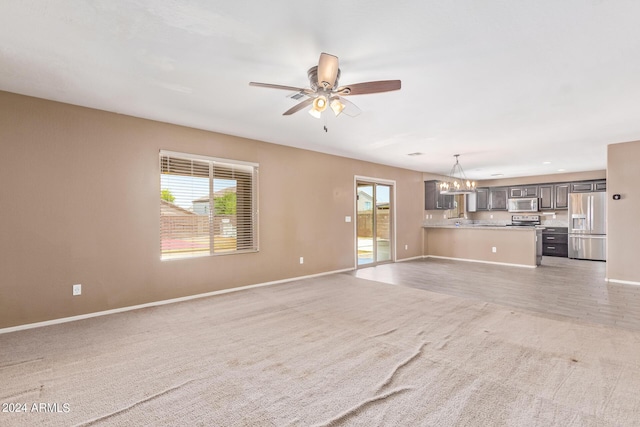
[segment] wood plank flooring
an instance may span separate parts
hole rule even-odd
[[[422,260],[379,265],[374,267],[360,269],[348,274],[361,278],[479,300],[531,311],[555,318],[566,318],[635,330],[640,330],[640,286],[611,283],[604,281],[606,263],[544,256],[542,266],[533,269],[429,258]]]

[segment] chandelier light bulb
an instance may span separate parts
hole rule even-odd
[[[466,194],[476,192],[476,183],[467,179],[462,168],[458,160],[459,154],[454,155],[456,160],[446,181],[440,184],[441,193],[446,194]]]

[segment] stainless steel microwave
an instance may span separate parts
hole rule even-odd
[[[538,198],[517,198],[513,199],[508,199],[508,212],[538,212],[539,208],[538,203]]]

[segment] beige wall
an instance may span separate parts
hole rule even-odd
[[[592,171],[569,173],[563,173],[544,175],[530,176],[479,181],[477,186],[482,187],[516,186],[521,185],[544,183],[565,182],[588,180],[606,179],[606,170],[595,170],[597,171]]]
[[[640,168],[638,164],[640,157],[640,141],[608,145],[607,170],[607,224],[607,277],[611,279],[636,282],[640,282],[640,228],[638,220],[640,209],[640,190],[638,186],[640,179]],[[621,194],[621,200],[615,201],[611,199],[614,194]]]
[[[425,228],[425,240],[424,249],[425,255],[500,263],[523,265],[536,267],[536,248],[535,231],[531,229],[515,229],[507,227],[500,229],[462,228]],[[496,252],[492,253],[492,247],[496,247]]]
[[[345,223],[345,215],[354,216],[354,174],[396,181],[398,259],[422,256],[422,230],[423,186],[422,173],[307,151],[7,93],[0,91],[0,200],[1,208],[0,249],[0,328],[94,312],[241,286],[354,267],[354,223]],[[260,163],[259,194],[260,253],[159,261],[159,181],[158,152],[162,149]],[[71,290],[74,283],[83,284],[83,295],[72,298]],[[299,256],[304,256],[305,264],[299,265]]]

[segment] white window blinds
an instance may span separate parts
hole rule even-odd
[[[257,226],[257,164],[165,151],[160,151],[160,225],[161,259],[167,259],[246,252],[254,252],[258,250]]]

